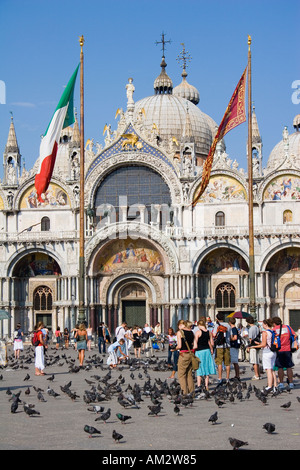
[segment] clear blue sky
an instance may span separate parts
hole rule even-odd
[[[13,114],[18,142],[27,170],[32,167],[39,154],[40,136],[44,133],[65,86],[78,63],[80,55],[79,36],[83,34],[85,38],[84,54],[85,106],[85,139],[94,138],[94,142],[103,143],[103,130],[105,123],[111,123],[112,129],[116,129],[115,112],[120,107],[127,108],[125,86],[129,77],[133,77],[135,88],[134,101],[153,94],[153,83],[160,71],[161,47],[154,44],[163,31],[171,42],[166,49],[167,71],[175,86],[181,82],[181,70],[176,59],[183,43],[192,56],[188,69],[188,81],[200,91],[200,109],[209,115],[219,124],[235,87],[247,63],[247,34],[252,35],[252,94],[263,142],[263,166],[266,166],[268,157],[275,144],[281,140],[283,127],[287,125],[291,134],[293,117],[300,112],[300,106],[292,103],[292,82],[300,79],[299,54],[299,24],[300,2],[293,0],[150,0],[115,0],[111,1],[93,0],[0,0],[1,66],[0,79],[6,83],[6,104],[0,104],[0,150],[3,155],[10,123],[10,110]],[[228,155],[246,169],[246,151],[247,127],[246,122],[225,136]],[[79,113],[80,103],[78,78],[76,86],[75,101]]]

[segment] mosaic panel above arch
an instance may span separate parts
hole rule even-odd
[[[215,175],[210,178],[209,183],[206,189],[200,199],[198,203],[215,203],[223,201],[232,201],[234,202],[247,200],[247,195],[246,190],[242,184],[236,179],[230,176],[226,175]]]
[[[203,274],[230,273],[237,273],[241,274],[246,273],[249,271],[247,263],[241,255],[233,250],[228,248],[219,248],[214,250],[206,256],[200,266],[199,270],[199,274]]]
[[[35,186],[33,185],[28,188],[22,197],[20,203],[20,209],[43,208],[48,207],[52,209],[56,208],[69,207],[71,206],[70,200],[68,194],[58,185],[51,182],[45,194],[45,202],[38,202]]]
[[[284,249],[283,249],[278,252],[272,256],[267,265],[266,270],[271,272],[280,273],[280,274],[285,273],[289,271],[300,271],[300,248],[294,247],[289,247]]]
[[[42,276],[57,275],[61,275],[61,270],[57,262],[50,256],[44,253],[38,252],[36,253],[31,253],[24,256],[16,265],[13,270],[13,276],[18,277],[31,277]]]
[[[150,242],[140,239],[134,240],[129,238],[127,239],[118,239],[110,242],[103,247],[95,258],[94,269],[94,273],[112,274],[120,270],[128,269],[129,270],[138,268],[156,274],[156,273],[160,274],[164,272],[164,263],[161,255]]]
[[[275,201],[282,200],[289,201],[287,200],[293,201],[300,200],[300,178],[294,175],[284,174],[286,175],[281,175],[273,179],[267,186],[264,191],[263,196],[263,201]]]

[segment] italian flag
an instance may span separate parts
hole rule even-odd
[[[40,145],[39,162],[39,168],[35,178],[35,186],[38,199],[41,203],[44,201],[43,197],[50,183],[55,163],[60,136],[62,130],[75,122],[73,106],[73,99],[75,83],[80,63],[79,64],[68,83],[62,95],[51,120],[43,137]]]

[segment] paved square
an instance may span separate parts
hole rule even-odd
[[[157,352],[155,358],[146,358],[144,354],[139,365],[134,362],[134,355],[130,355],[131,366],[127,365],[112,371],[110,377],[105,355],[99,355],[97,348],[85,353],[85,368],[77,371],[78,362],[76,350],[72,349],[57,350],[50,345],[47,356],[46,376],[37,377],[34,373],[34,351],[27,345],[18,363],[19,367],[15,369],[12,348],[8,349],[9,365],[0,370],[0,434],[0,450],[60,450],[100,450],[121,456],[130,450],[161,451],[171,451],[173,455],[178,451],[217,450],[232,450],[228,437],[238,438],[249,443],[242,449],[253,450],[299,449],[300,439],[300,429],[299,416],[300,404],[297,398],[300,394],[299,365],[294,367],[296,389],[284,392],[277,396],[268,396],[265,404],[258,398],[255,389],[262,390],[266,383],[266,375],[259,381],[251,381],[253,374],[248,362],[240,362],[242,388],[234,387],[232,392],[218,396],[225,403],[218,407],[215,402],[216,376],[212,376],[210,387],[210,397],[206,398],[198,392],[192,404],[179,404],[179,412],[175,413],[172,395],[176,389],[176,381],[168,379],[170,372],[166,369],[167,350]],[[20,403],[15,413],[11,413],[12,397],[9,392],[13,394],[20,392],[20,401],[32,404],[39,414],[29,417],[24,411],[24,405]],[[137,403],[124,407],[118,399],[121,392],[126,397],[135,394]],[[148,414],[155,400],[161,401],[162,407],[157,416]],[[85,425],[92,426],[101,432],[90,437],[84,430]],[[269,435],[262,425],[268,422],[275,424],[275,432]],[[123,424],[116,415],[121,414],[132,417]],[[112,436],[114,430],[123,436],[117,444]],[[216,423],[209,422],[209,417],[217,411],[218,418]],[[109,410],[111,415],[104,421],[99,417]],[[91,411],[94,406],[105,408],[102,412]],[[72,393],[66,394],[66,385],[71,381],[69,389]],[[58,396],[50,395],[46,389],[52,389]],[[246,393],[250,384],[252,388],[249,398]],[[289,409],[281,406],[291,401]]]

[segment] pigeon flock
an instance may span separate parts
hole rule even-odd
[[[108,438],[120,448],[122,443],[130,444],[132,425],[136,426],[136,413],[143,416],[142,421],[145,426],[155,425],[156,433],[159,433],[159,422],[174,418],[179,430],[181,427],[180,418],[191,411],[194,416],[201,409],[202,416],[207,404],[211,404],[207,409],[215,411],[211,414],[207,412],[206,424],[207,428],[212,425],[214,430],[221,430],[222,439],[228,442],[227,447],[236,450],[246,447],[251,450],[251,443],[241,439],[244,437],[240,431],[238,437],[232,437],[234,424],[230,430],[224,423],[224,409],[232,408],[233,417],[236,405],[242,403],[245,415],[253,406],[259,406],[262,410],[267,408],[270,403],[276,403],[277,412],[273,413],[274,423],[268,421],[260,424],[261,440],[266,435],[275,435],[280,433],[280,413],[284,415],[299,406],[300,400],[295,389],[291,389],[287,384],[283,390],[276,389],[268,391],[249,380],[241,380],[233,379],[228,382],[218,383],[216,377],[211,377],[209,390],[205,389],[204,383],[195,388],[195,395],[182,396],[178,379],[170,380],[162,372],[169,372],[165,355],[139,359],[130,357],[126,363],[113,370],[106,365],[106,356],[91,352],[86,357],[84,366],[79,368],[77,358],[73,351],[63,349],[59,350],[50,347],[45,357],[46,362],[45,377],[34,379],[34,348],[29,346],[24,349],[23,355],[17,362],[12,356],[8,357],[8,365],[2,368],[0,379],[1,391],[7,395],[11,414],[25,413],[30,419],[42,419],[46,422],[46,414],[43,409],[44,404],[53,399],[53,411],[58,400],[69,400],[78,404],[86,410],[86,422],[78,423],[78,432],[91,438],[97,438],[100,443],[103,438]],[[5,385],[5,369],[12,370],[24,375],[20,381],[27,383],[18,391]],[[80,390],[78,388],[78,377],[82,378]],[[202,421],[201,432],[205,432],[205,427]],[[76,387],[73,379],[76,374]],[[39,388],[32,383],[39,383]],[[294,392],[297,400],[293,400]],[[136,448],[133,441],[132,448]]]

